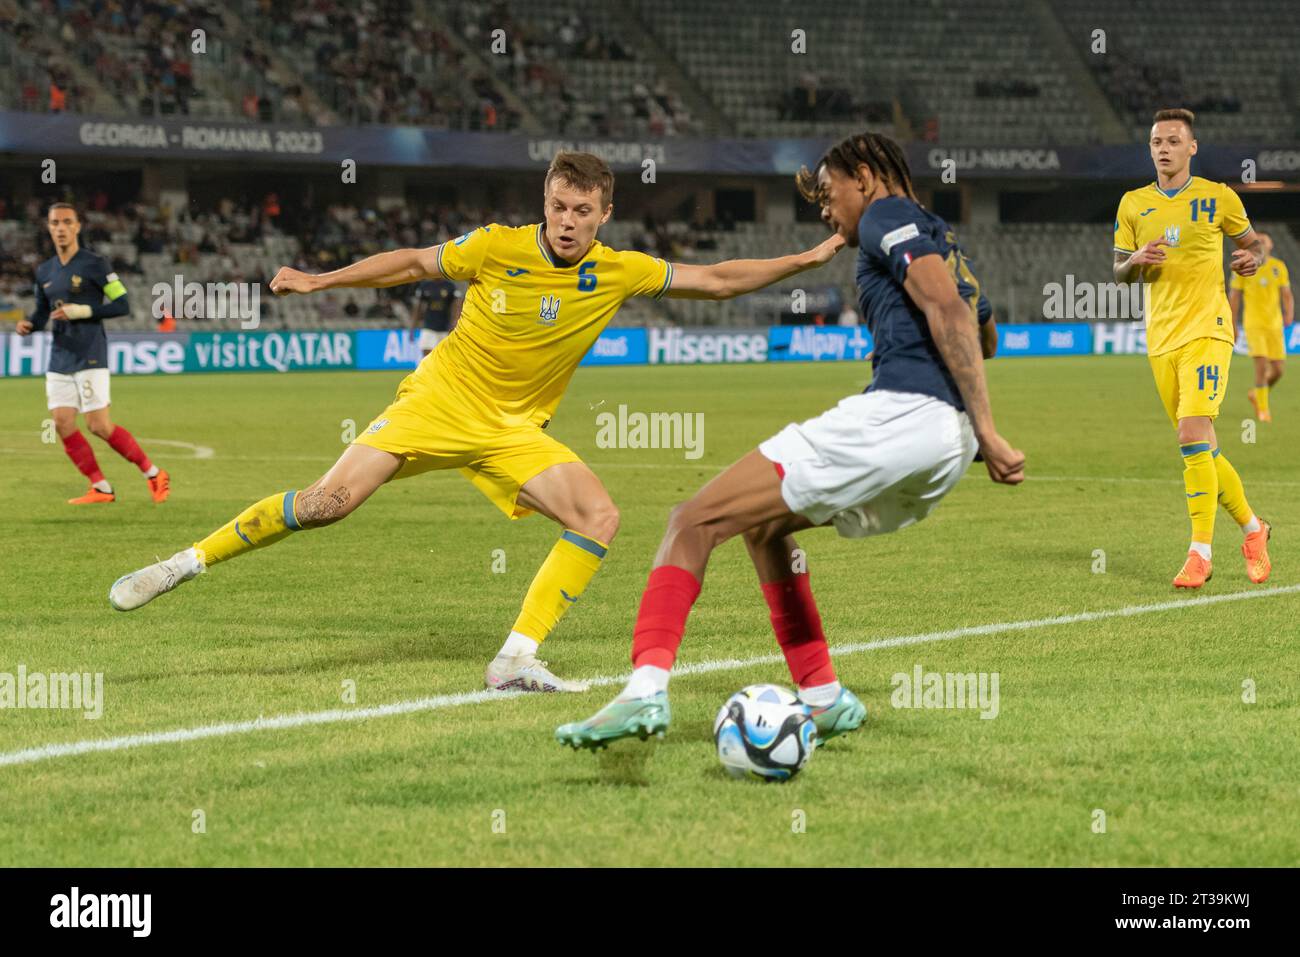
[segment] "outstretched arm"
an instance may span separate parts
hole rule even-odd
[[[904,287],[908,295],[925,316],[933,341],[957,385],[991,478],[996,482],[1015,485],[1024,480],[1025,456],[997,433],[993,420],[984,373],[982,351],[968,304],[962,300],[945,262],[939,255],[931,253],[916,258],[907,269]]]
[[[385,288],[430,279],[442,278],[437,265],[437,257],[440,245],[423,249],[402,249],[376,254],[343,268],[322,274],[314,275],[283,266],[270,282],[271,291],[277,295],[314,292],[334,288]]]
[[[672,280],[666,295],[673,298],[716,300],[726,299],[752,292],[808,270],[816,268],[829,261],[845,244],[841,236],[835,234],[812,249],[801,253],[769,259],[751,259],[731,260],[711,265],[672,264]]]

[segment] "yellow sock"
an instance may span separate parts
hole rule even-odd
[[[1256,404],[1260,413],[1269,413],[1269,399],[1270,387],[1266,385],[1255,387],[1255,394]]]
[[[297,491],[288,491],[265,498],[240,513],[236,518],[194,545],[205,565],[210,566],[262,546],[272,544],[300,528],[293,509]]]
[[[1192,541],[1208,544],[1212,543],[1215,516],[1218,494],[1218,475],[1208,442],[1195,442],[1181,445],[1184,467],[1184,480],[1187,497],[1187,505],[1192,527]]]
[[[566,528],[534,578],[525,597],[522,609],[513,627],[514,631],[540,642],[548,636],[565,612],[581,595],[600,566],[607,550],[607,545]]]
[[[1217,475],[1219,501],[1239,525],[1246,525],[1254,514],[1247,502],[1242,481],[1238,473],[1228,460],[1215,448],[1212,453]]]

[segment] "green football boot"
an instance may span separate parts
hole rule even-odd
[[[630,737],[646,740],[652,735],[662,737],[667,729],[671,719],[667,692],[660,691],[648,697],[624,699],[617,698],[586,720],[563,725],[556,729],[556,740],[573,748],[603,749],[611,742]]]
[[[812,708],[812,716],[818,731],[819,745],[836,736],[856,729],[862,725],[867,715],[866,707],[848,688],[842,688],[836,700],[832,705],[822,709]]]

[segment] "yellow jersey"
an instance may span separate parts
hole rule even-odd
[[[1253,276],[1246,278],[1233,273],[1229,288],[1242,291],[1243,311],[1243,327],[1263,329],[1281,325],[1283,321],[1281,290],[1289,287],[1289,274],[1284,262],[1270,255]]]
[[[1146,283],[1146,334],[1148,354],[1155,356],[1171,351],[1196,338],[1212,338],[1233,342],[1235,338],[1224,285],[1223,237],[1239,238],[1252,229],[1239,196],[1226,185],[1191,176],[1183,186],[1167,193],[1154,184],[1123,194],[1114,226],[1114,252],[1131,254],[1149,242],[1165,238],[1170,244],[1162,247],[1166,262],[1142,267],[1141,279]]]
[[[494,224],[476,229],[440,246],[437,265],[444,278],[470,282],[461,314],[453,331],[435,348],[417,374],[432,373],[439,389],[452,389],[474,409],[502,425],[543,424],[553,414],[576,367],[625,300],[635,296],[663,297],[672,281],[672,264],[636,251],[616,251],[595,240],[580,261],[570,264],[552,256],[543,241],[543,224],[512,227]]]

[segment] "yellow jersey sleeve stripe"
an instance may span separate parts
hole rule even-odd
[[[436,260],[436,266],[440,275],[444,278],[447,278],[442,265],[443,255],[446,243],[439,244]]]
[[[1117,246],[1113,246],[1113,251],[1117,252],[1121,252],[1131,254],[1136,251]]]
[[[1234,234],[1229,234],[1229,238],[1235,239],[1240,238],[1250,232],[1253,227],[1249,222],[1246,227],[1238,233]]]
[[[652,298],[661,299],[668,290],[671,285],[673,274],[673,268],[671,263],[665,260],[665,279],[662,287],[659,292]]]

